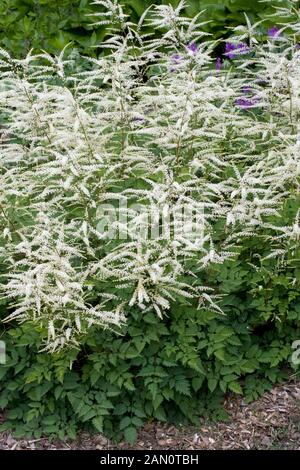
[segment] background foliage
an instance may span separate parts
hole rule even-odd
[[[95,10],[90,4],[90,0],[1,0],[0,5],[0,45],[10,51],[15,55],[24,56],[31,48],[44,49],[51,53],[56,53],[71,41],[85,54],[96,55],[98,50],[90,47],[99,44],[106,34],[105,27],[92,27],[93,20],[89,15]],[[211,22],[204,28],[216,38],[225,37],[230,27],[245,23],[244,12],[246,12],[252,22],[267,18],[266,26],[273,24],[272,18],[273,8],[258,0],[188,0],[185,14],[192,17],[200,11],[204,9],[203,20]],[[178,0],[123,0],[122,4],[126,5],[125,11],[130,15],[133,21],[137,20],[148,6],[152,4],[171,4],[176,7]],[[288,0],[274,0],[273,5],[283,7],[288,4]]]

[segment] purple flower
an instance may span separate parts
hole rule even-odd
[[[171,59],[172,67],[170,68],[170,72],[175,72],[177,67],[180,65],[183,59],[184,58],[180,55],[176,53],[175,53],[171,55]]]
[[[251,108],[256,105],[259,102],[259,98],[257,97],[248,98],[240,97],[235,100],[235,105],[243,109],[247,109]]]
[[[247,109],[252,107],[254,103],[253,102],[252,100],[244,98],[239,98],[235,100],[236,107],[237,106],[241,108],[246,109]]]
[[[132,122],[133,122],[137,124],[141,124],[146,123],[146,120],[141,116],[135,116],[132,118]]]
[[[252,101],[245,98],[239,98],[235,100],[235,104],[240,108],[242,108],[246,109],[251,108],[252,105]]]
[[[189,51],[194,55],[196,55],[198,51],[198,50],[197,46],[195,42],[192,42],[186,46],[187,50]]]
[[[216,70],[219,71],[221,70],[222,66],[222,62],[220,57],[217,57],[216,62]]]
[[[276,26],[274,26],[268,30],[268,34],[269,38],[276,38],[280,36],[280,32],[278,27]]]
[[[173,55],[172,53],[171,60],[173,64],[179,64],[181,62],[182,58],[182,56],[178,55],[180,54],[175,53]]]
[[[244,43],[238,43],[237,45],[229,42],[226,42],[224,55],[228,57],[230,59],[234,59],[237,55],[241,55],[246,54],[250,52],[250,48]]]
[[[246,54],[250,52],[250,48],[246,45],[248,44],[243,43],[239,43],[237,46],[236,50],[236,54],[239,55],[241,55]]]
[[[226,41],[225,49],[225,53],[224,55],[231,59],[235,57],[235,54],[232,52],[235,51],[236,47],[234,44],[227,42]]]

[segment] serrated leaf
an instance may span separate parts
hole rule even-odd
[[[184,395],[189,396],[190,396],[190,387],[189,382],[185,379],[181,379],[183,380],[175,381],[175,390]]]
[[[219,349],[215,351],[214,350],[214,354],[219,360],[224,361],[225,359],[225,352],[223,348]]]
[[[123,418],[120,422],[119,426],[120,430],[122,430],[129,426],[131,423],[131,418],[127,416]]]
[[[218,381],[218,380],[214,378],[210,378],[209,380],[208,378],[208,387],[211,393],[212,392],[216,389],[216,388]]]
[[[237,381],[232,381],[234,382],[229,382],[228,384],[228,388],[235,393],[240,394],[244,393],[243,392],[242,389],[240,385]]]
[[[101,434],[103,431],[103,416],[97,416],[92,419],[92,422],[97,431],[99,431]]]

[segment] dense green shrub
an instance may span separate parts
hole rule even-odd
[[[292,341],[300,339],[300,280],[299,265],[292,260],[283,265],[273,259],[261,265],[256,254],[263,256],[267,247],[262,244],[259,251],[250,241],[243,246],[237,259],[211,268],[205,275],[205,282],[223,295],[221,305],[225,316],[208,310],[199,312],[195,304],[188,307],[179,303],[163,322],[153,313],[144,314],[137,310],[132,312],[121,332],[93,331],[84,340],[79,350],[69,350],[51,355],[39,352],[42,345],[40,332],[32,325],[2,327],[0,338],[5,338],[7,343],[7,364],[0,367],[0,407],[7,411],[1,429],[12,430],[16,437],[45,435],[74,438],[79,430],[86,429],[92,432],[102,431],[114,441],[124,438],[133,443],[138,429],[144,424],[153,420],[168,421],[177,424],[198,423],[199,417],[204,416],[218,420],[226,420],[227,416],[222,406],[224,392],[243,394],[245,401],[251,401],[257,398],[274,384],[287,379],[292,368],[298,369],[291,363]],[[7,316],[6,305],[4,301],[1,306],[1,317]]]
[[[91,27],[92,19],[89,15],[95,11],[89,0],[2,0],[0,4],[0,45],[11,51],[15,55],[24,56],[31,48],[44,49],[51,53],[56,53],[71,41],[84,53],[93,55],[97,54],[97,50],[90,48],[100,43],[106,33],[104,27]],[[245,22],[243,13],[246,12],[252,22],[265,18],[267,27],[272,24],[272,18],[268,18],[274,11],[270,6],[258,0],[187,0],[186,14],[192,17],[200,11],[206,10],[202,20],[211,21],[205,29],[218,38],[222,37],[227,34],[229,28]],[[167,0],[160,2],[156,0],[123,0],[122,4],[126,6],[126,12],[131,15],[132,21],[137,21],[145,9],[152,4],[171,4],[175,6],[179,3],[178,0]],[[274,0],[272,5],[286,6],[287,0]]]

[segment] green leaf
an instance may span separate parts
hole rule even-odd
[[[209,378],[208,381],[208,387],[211,393],[212,392],[216,389],[216,388],[218,381],[216,378]]]
[[[127,416],[123,418],[120,422],[119,426],[120,430],[122,430],[129,426],[131,423],[131,418]]]
[[[47,416],[42,419],[42,423],[46,425],[52,425],[56,423],[57,421],[57,416]]]
[[[215,351],[214,350],[214,354],[219,360],[224,361],[225,359],[225,351],[222,347],[221,349],[219,349]]]
[[[190,396],[190,387],[189,383],[186,379],[182,379],[180,380],[175,382],[175,390],[184,395]]]
[[[92,422],[97,431],[99,431],[101,434],[103,431],[103,416],[97,416],[92,419]]]
[[[199,377],[196,377],[192,379],[192,385],[193,389],[197,392],[201,387],[204,381],[205,377],[203,376]]]
[[[162,395],[158,394],[157,394],[153,400],[153,407],[155,411],[159,406],[160,406],[163,401],[163,399],[164,399]]]
[[[7,405],[9,401],[7,397],[1,397],[0,400],[0,409],[4,409]]]

